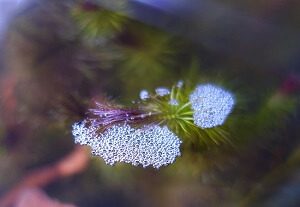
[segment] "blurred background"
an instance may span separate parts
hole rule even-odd
[[[90,1],[68,0],[0,0],[0,196],[0,206],[35,207],[73,206],[84,207],[162,206],[166,207],[255,206],[300,206],[300,120],[299,111],[300,79],[300,2],[295,0],[245,1],[227,0],[100,0]],[[74,146],[71,130],[72,123],[82,119],[93,101],[105,97],[125,105],[130,105],[132,100],[136,100],[141,89],[153,90],[158,86],[170,87],[180,79],[194,83],[210,82],[222,85],[235,94],[237,103],[235,109],[224,126],[232,143],[204,147],[186,144],[182,148],[182,155],[174,164],[157,170],[121,164],[111,167],[100,158],[90,156],[89,148]]]

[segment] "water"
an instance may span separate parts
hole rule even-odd
[[[0,21],[1,51],[0,94],[0,206],[34,206],[30,202],[35,201],[38,206],[48,205],[53,206],[57,205],[53,199],[79,206],[255,206],[299,206],[299,123],[299,94],[300,90],[299,57],[299,3],[286,1],[267,2],[205,1],[101,1],[80,3],[76,1],[45,1],[36,2],[22,1],[0,1],[1,15]],[[88,147],[76,145],[72,133],[72,124],[79,122],[98,129],[95,133],[102,134],[118,124],[129,124],[134,132],[149,136],[156,125],[166,126],[181,139],[180,156],[171,160],[164,160],[170,152],[158,153],[155,159],[170,165],[157,169],[120,163],[126,154],[135,155],[139,150],[145,153],[138,155],[147,161],[145,166],[152,162],[156,147],[148,146],[147,153],[138,146],[127,146],[128,142],[119,137],[121,145],[118,161],[114,166],[106,165],[104,160]],[[198,84],[213,86],[233,96],[235,102],[226,113],[221,126],[202,127],[194,123],[195,107],[189,103],[190,95]],[[207,123],[212,116],[216,116],[214,107],[223,107],[227,100],[220,97],[213,103],[200,103],[210,95],[204,94],[195,99],[209,111],[196,110],[202,122]],[[102,150],[107,157],[115,150],[113,138],[108,150]],[[171,143],[169,149],[178,155],[178,146]],[[97,143],[91,135],[91,140],[84,140],[88,145]],[[22,185],[18,191],[12,191],[18,184]],[[127,138],[138,136],[129,134]],[[27,181],[20,184],[21,178]]]

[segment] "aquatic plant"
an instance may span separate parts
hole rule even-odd
[[[90,2],[86,2],[81,5],[76,7],[72,10],[72,15],[74,18],[83,34],[89,38],[98,38],[102,36],[107,37],[113,37],[117,33],[121,31],[124,25],[128,20],[124,15],[105,9],[96,4]]]
[[[140,100],[136,101],[136,104],[130,108],[108,103],[95,102],[95,108],[89,109],[87,118],[80,122],[74,123],[72,132],[76,143],[83,145],[89,145],[94,155],[102,157],[107,164],[112,165],[118,162],[122,162],[129,163],[135,166],[140,165],[144,167],[150,166],[157,168],[173,163],[180,152],[181,139],[187,140],[195,138],[201,140],[208,145],[210,139],[216,144],[229,141],[222,129],[206,129],[222,125],[234,106],[235,101],[232,94],[218,86],[211,84],[198,85],[193,91],[184,86],[183,82],[180,81],[170,89],[163,87],[156,88],[154,94],[143,89],[140,93]]]

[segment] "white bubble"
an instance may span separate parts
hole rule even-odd
[[[179,105],[178,101],[175,99],[171,99],[169,102],[170,105],[177,106]]]
[[[180,81],[178,81],[176,86],[179,88],[182,88],[184,83],[181,79]]]
[[[159,87],[155,89],[156,94],[160,96],[164,96],[170,94],[170,90],[167,88],[163,87]]]
[[[149,98],[150,96],[148,91],[146,90],[141,90],[139,95],[141,100],[145,100]]]

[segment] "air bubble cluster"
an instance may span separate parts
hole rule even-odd
[[[156,94],[159,96],[165,96],[170,94],[170,90],[167,88],[163,87],[159,87],[155,89]]]
[[[180,157],[180,148],[181,140],[171,131],[165,126],[162,127],[157,125],[147,125],[141,128],[134,128],[127,124],[119,125],[114,125],[103,132],[99,134],[95,133],[94,129],[85,126],[81,123],[75,123],[73,126],[73,133],[76,143],[90,146],[94,155],[102,157],[106,164],[113,165],[117,162],[122,162],[129,163],[135,166],[140,165],[144,167],[150,166],[157,168],[173,163],[178,155]],[[89,134],[90,131],[93,134]]]
[[[74,124],[73,123],[72,129],[72,133],[74,138],[74,142],[77,144],[84,145],[89,145],[92,140],[99,135],[96,134],[97,128],[92,126],[87,127],[87,123],[84,119],[84,121],[78,122]]]
[[[202,128],[211,128],[217,126],[222,125],[232,110],[235,103],[234,96],[229,92],[218,86],[211,84],[205,84],[201,85],[198,85],[192,93],[191,93],[189,98],[191,103],[192,108],[194,112],[193,116],[194,120],[194,123],[198,126]]]

